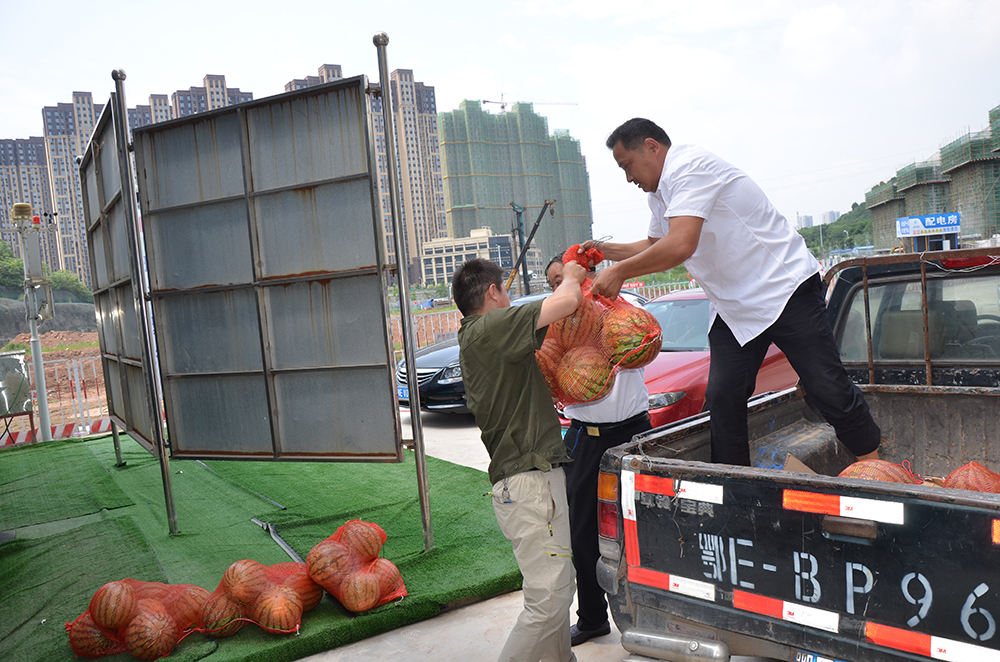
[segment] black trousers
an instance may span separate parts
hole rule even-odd
[[[597,485],[601,458],[606,450],[630,441],[634,435],[651,429],[648,413],[644,413],[619,424],[597,425],[573,421],[563,439],[574,461],[563,466],[566,474],[573,560],[577,575],[578,609],[578,627],[583,630],[594,630],[608,622],[608,607],[604,591],[597,582],[596,567],[599,559],[597,505]],[[587,428],[597,428],[597,435],[589,433]]]
[[[772,342],[782,351],[797,374],[808,401],[816,407],[835,430],[839,440],[858,456],[877,450],[881,439],[881,431],[871,416],[861,391],[850,380],[840,360],[826,311],[822,279],[815,273],[796,289],[779,318],[760,335],[741,347],[722,318],[717,315],[709,334],[711,356],[710,373],[706,393],[706,407],[710,412],[712,462],[749,466],[750,460],[747,414],[747,401],[754,391],[757,373]]]

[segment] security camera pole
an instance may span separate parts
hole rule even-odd
[[[26,316],[30,329],[30,342],[39,415],[39,425],[41,429],[43,442],[51,440],[51,431],[41,347],[38,332],[38,322],[53,318],[53,307],[51,285],[44,277],[42,268],[39,233],[47,229],[42,223],[39,216],[33,216],[31,204],[25,203],[15,203],[11,211],[11,220],[18,230],[25,278],[24,284]]]

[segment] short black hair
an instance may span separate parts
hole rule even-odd
[[[671,142],[665,131],[652,121],[642,118],[632,118],[622,124],[613,131],[606,141],[607,148],[612,149],[620,142],[625,149],[632,151],[637,149],[646,138],[652,138],[666,147],[670,147]]]
[[[498,289],[503,287],[503,271],[500,266],[488,260],[480,258],[476,258],[465,262],[455,270],[452,279],[452,296],[463,316],[467,316],[475,313],[483,307],[485,296],[491,285],[497,285]]]
[[[563,265],[562,255],[558,254],[551,259],[547,264],[545,268],[545,273],[547,276],[548,271],[553,264],[558,264]]]

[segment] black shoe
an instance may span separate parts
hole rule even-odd
[[[593,638],[610,634],[611,630],[609,622],[594,630],[582,630],[576,625],[571,625],[571,646],[577,646]]]

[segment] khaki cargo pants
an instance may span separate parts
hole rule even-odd
[[[575,571],[572,561],[565,476],[563,469],[558,467],[546,472],[535,470],[519,473],[493,485],[493,504],[499,526],[505,537],[511,541],[515,558],[522,574],[524,606],[499,656],[499,662],[576,662],[570,640],[570,611],[575,591]]]

